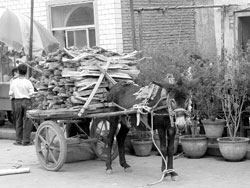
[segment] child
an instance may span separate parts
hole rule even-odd
[[[31,109],[31,98],[34,93],[34,88],[31,82],[25,77],[27,72],[27,66],[24,64],[19,64],[17,68],[18,70],[19,76],[11,82],[9,94],[10,96],[15,98],[14,103],[16,122],[16,140],[15,145],[25,145],[23,146],[31,145],[30,136],[32,128],[32,124],[28,118],[26,116],[26,111]]]
[[[12,98],[12,96],[10,97],[11,103],[12,114],[11,115],[11,111],[9,111],[7,112],[9,121],[11,121],[13,123],[15,130],[16,128],[16,120],[15,115],[14,100],[14,95]],[[19,77],[18,76],[18,71],[17,67],[14,67],[11,72],[12,72],[12,77],[10,81],[10,86],[12,82],[15,78]]]

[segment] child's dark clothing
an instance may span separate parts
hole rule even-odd
[[[32,124],[30,120],[26,117],[26,111],[31,109],[31,101],[32,100],[23,98],[24,99],[15,99],[15,105],[16,129],[16,140],[17,142],[30,143],[30,136],[32,129]]]

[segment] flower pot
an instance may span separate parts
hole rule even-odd
[[[204,127],[207,138],[217,138],[222,137],[222,136],[226,122],[224,119],[217,119],[214,121],[213,121],[209,119],[205,120],[202,120],[203,127]]]
[[[245,156],[248,148],[248,144],[249,138],[241,137],[237,137],[233,139],[229,137],[224,137],[222,138],[217,138],[218,143],[219,145],[219,149],[224,159],[230,161],[238,161],[242,160]]]
[[[180,139],[183,151],[184,151],[185,155],[191,158],[199,158],[203,157],[206,152],[208,144],[208,140],[206,136],[200,135],[195,136],[189,135],[183,135],[185,136],[181,136]]]
[[[131,154],[135,154],[135,152],[131,142],[131,140],[136,139],[138,139],[138,137],[136,133],[132,133],[130,131],[127,135],[126,139],[125,140],[125,148],[126,152],[130,153]]]
[[[134,149],[136,155],[139,156],[149,156],[151,153],[152,148],[153,144],[152,140],[149,139],[145,140],[134,139],[132,140],[131,141],[132,145]]]
[[[175,135],[174,146],[174,154],[176,154],[178,149],[179,139],[179,135]],[[154,136],[155,141],[158,148],[160,149],[160,142],[158,134]],[[167,135],[166,134],[166,146],[168,146],[167,138],[168,139]]]

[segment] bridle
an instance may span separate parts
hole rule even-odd
[[[171,103],[174,101],[175,104],[175,99],[170,99],[170,95],[168,93],[167,95],[167,99],[166,97],[167,105],[168,113],[170,118],[171,126],[171,127],[175,127],[177,131],[178,129],[178,127],[175,121],[178,115],[178,114],[183,113],[186,117],[186,119],[189,119],[191,117],[192,103],[191,96],[187,99],[186,100],[185,104],[187,104],[187,109],[183,108],[179,108],[173,109]]]

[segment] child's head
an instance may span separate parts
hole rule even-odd
[[[12,77],[14,77],[18,74],[18,70],[17,67],[14,67],[11,71]]]
[[[19,64],[17,68],[18,68],[19,75],[26,75],[27,71],[27,66],[24,64]]]

